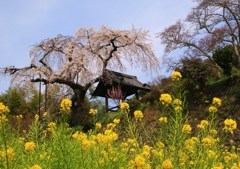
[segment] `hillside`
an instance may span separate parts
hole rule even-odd
[[[157,118],[161,107],[159,100],[160,95],[163,93],[171,93],[169,94],[177,93],[181,93],[185,100],[184,102],[186,106],[185,110],[188,114],[189,119],[188,120],[195,129],[198,123],[202,120],[207,119],[209,113],[208,109],[211,104],[212,98],[217,97],[222,100],[222,105],[219,109],[217,113],[217,121],[218,127],[223,126],[223,121],[227,118],[231,118],[236,120],[239,127],[240,125],[240,77],[238,74],[231,77],[223,77],[218,79],[214,81],[208,82],[200,89],[199,86],[190,84],[189,79],[183,79],[178,82],[174,82],[169,78],[162,79],[158,84],[152,87],[152,91],[146,94],[142,99],[142,105],[145,105],[145,121],[149,124],[150,128],[155,126],[152,122]],[[238,126],[234,137],[235,142],[240,143],[240,131]]]

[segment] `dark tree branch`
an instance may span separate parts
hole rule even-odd
[[[78,88],[83,89],[83,86],[79,84],[75,83],[71,81],[58,78],[56,78],[52,80],[48,80],[44,78],[40,78],[42,77],[39,78],[31,79],[31,82],[42,82],[46,84],[49,83],[53,84],[56,83],[60,84],[64,84],[72,88],[73,89]]]
[[[15,68],[14,66],[5,68],[4,74],[5,72],[5,74],[10,73],[8,74],[12,75],[19,71],[25,71],[33,68],[37,68],[37,66],[33,64],[29,65],[31,66],[20,68]]]

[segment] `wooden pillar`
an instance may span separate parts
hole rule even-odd
[[[105,108],[107,114],[108,111],[108,97],[106,95],[105,100]]]
[[[41,80],[39,83],[39,91],[38,95],[39,93],[38,104],[38,114],[40,119],[41,117]],[[41,76],[40,77],[41,79]]]
[[[46,113],[47,109],[47,103],[48,99],[47,101],[48,97],[47,99],[48,91],[48,84],[46,82],[45,87],[45,97],[44,110]]]
[[[139,95],[137,90],[135,94],[137,100],[139,100]]]

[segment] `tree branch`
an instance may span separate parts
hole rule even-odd
[[[28,70],[33,68],[37,68],[37,66],[33,64],[29,65],[31,66],[20,68],[15,68],[14,66],[5,68],[4,74],[5,72],[5,74],[10,73],[8,74],[12,75],[19,71],[23,71]]]
[[[48,80],[44,78],[40,78],[42,77],[39,78],[31,79],[31,82],[42,82],[46,84],[49,83],[53,84],[56,83],[60,84],[64,84],[72,88],[72,89],[79,88],[83,89],[83,86],[79,84],[77,84],[71,81],[58,78],[56,78],[52,80]]]

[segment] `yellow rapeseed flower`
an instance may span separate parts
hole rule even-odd
[[[181,110],[183,110],[181,106],[177,106],[174,108],[175,112],[179,113],[183,111]]]
[[[36,113],[34,117],[35,121],[38,121],[39,119],[39,115],[37,114]]]
[[[19,137],[18,141],[19,139],[19,143],[23,143],[25,140],[25,138],[23,137]]]
[[[93,116],[95,116],[98,112],[98,110],[96,109],[90,109],[89,114]]]
[[[100,123],[96,123],[95,125],[97,129],[101,129],[102,128],[102,124]]]
[[[137,140],[135,139],[130,139],[130,137],[127,141],[128,143],[134,147],[138,147],[139,146]]]
[[[174,71],[171,76],[172,81],[179,81],[182,77],[181,73],[178,71]]]
[[[224,126],[225,124],[224,128],[225,132],[231,132],[229,133],[233,134],[233,131],[237,128],[237,124],[235,120],[230,119],[226,119],[224,122]]]
[[[187,124],[184,124],[184,125],[182,129],[183,132],[190,134],[192,130],[192,129],[191,125]]]
[[[121,150],[127,151],[128,149],[128,143],[126,142],[122,142],[120,145],[120,147],[123,149]]]
[[[78,139],[79,133],[77,130],[73,135],[72,133],[72,138],[76,139],[77,137]]]
[[[162,165],[163,169],[169,169],[173,168],[173,166],[171,160],[167,159],[163,161]]]
[[[224,161],[227,163],[231,162],[229,161],[237,160],[238,159],[238,155],[235,153],[233,153],[227,152],[224,158]]]
[[[72,105],[72,101],[70,99],[66,98],[62,100],[60,106],[60,110],[68,113],[70,112]]]
[[[221,163],[219,163],[212,168],[214,169],[224,169],[224,165]]]
[[[39,165],[35,165],[30,168],[31,169],[42,169]]]
[[[8,106],[5,106],[1,101],[0,104],[0,115],[4,113],[8,113],[9,111],[9,110]]]
[[[162,149],[164,149],[165,145],[163,142],[159,141],[158,143],[157,141],[157,148],[161,150]]]
[[[85,139],[86,140],[82,140],[82,145],[83,149],[88,149],[95,146],[96,144],[96,142]]]
[[[110,123],[108,124],[107,125],[107,129],[112,129],[116,127],[116,124],[114,123]]]
[[[212,147],[216,142],[216,140],[210,136],[206,136],[208,137],[204,137],[201,141],[203,146],[206,147]]]
[[[163,95],[162,93],[159,99],[160,101],[163,105],[170,105],[172,102],[172,98],[170,94],[164,93]]]
[[[146,145],[144,145],[142,149],[144,150],[142,151],[145,151],[150,152],[151,148],[150,146]]]
[[[180,165],[184,168],[186,168],[182,166],[185,166],[185,162],[186,163],[190,160],[189,155],[185,152],[181,150],[180,151],[179,149],[178,154]]]
[[[209,110],[210,113],[216,113],[218,110],[216,107],[211,105],[208,110]]]
[[[179,99],[174,99],[173,102],[174,106],[175,105],[181,106],[182,105],[182,101]]]
[[[81,132],[77,135],[77,140],[81,141],[87,139],[87,135],[85,133]]]
[[[129,160],[128,163],[128,169],[134,169],[135,168],[135,164],[134,160]]]
[[[194,137],[193,137],[190,139],[185,140],[184,144],[187,151],[192,152],[190,153],[194,153],[196,149],[196,146],[198,142],[198,139]]]
[[[213,129],[212,128],[209,132],[211,135],[216,136],[218,132],[217,130]]]
[[[137,155],[135,158],[134,163],[135,161],[135,166],[138,167],[143,167],[144,166],[146,161],[144,157],[140,155]]]
[[[230,168],[233,169],[240,169],[240,167],[238,167],[237,163],[234,163],[232,167]]]
[[[20,120],[24,117],[22,115],[18,115],[16,116],[17,120]]]
[[[218,157],[217,156],[216,152],[212,151],[214,150],[209,150],[208,153],[208,157],[213,159],[214,158]]]
[[[8,117],[7,119],[6,115],[2,114],[1,116],[0,114],[0,125],[1,123],[2,122],[7,122],[8,121]]]
[[[13,159],[15,154],[12,148],[8,148],[7,151],[7,152],[4,150],[5,151],[0,151],[0,157],[5,160],[6,160],[6,153],[7,153],[7,158],[9,159]]]
[[[48,125],[48,127],[52,128],[56,128],[56,123],[54,122],[50,122]]]
[[[142,148],[143,152],[141,154],[143,157],[148,158],[150,157],[151,149],[151,147],[147,145],[144,145]]]
[[[120,119],[114,119],[113,122],[115,124],[119,124],[120,123]]]
[[[50,122],[48,125],[47,131],[50,131],[48,132],[54,133],[54,132],[56,129],[56,123],[54,122]]]
[[[197,125],[197,128],[205,130],[203,129],[206,129],[208,127],[209,123],[207,120],[203,120],[200,122],[201,123]]]
[[[132,154],[134,154],[136,151],[136,149],[134,148],[130,148],[129,152]]]
[[[212,101],[212,105],[216,107],[220,107],[221,106],[222,100],[216,97],[214,97]]]
[[[48,115],[48,112],[44,112],[42,116],[45,117]]]
[[[35,143],[33,142],[27,142],[25,145],[25,150],[30,151],[34,150],[35,146]]]
[[[167,117],[160,117],[159,120],[160,123],[167,123],[168,121]]]
[[[128,110],[129,108],[129,104],[125,102],[122,102],[120,106],[120,109],[123,110]]]
[[[114,141],[118,139],[118,134],[113,131],[109,129],[108,129],[104,131],[105,137],[105,139],[109,142],[110,142]]]
[[[137,120],[141,121],[143,119],[143,115],[142,111],[138,110],[134,111],[134,116],[135,120]]]

